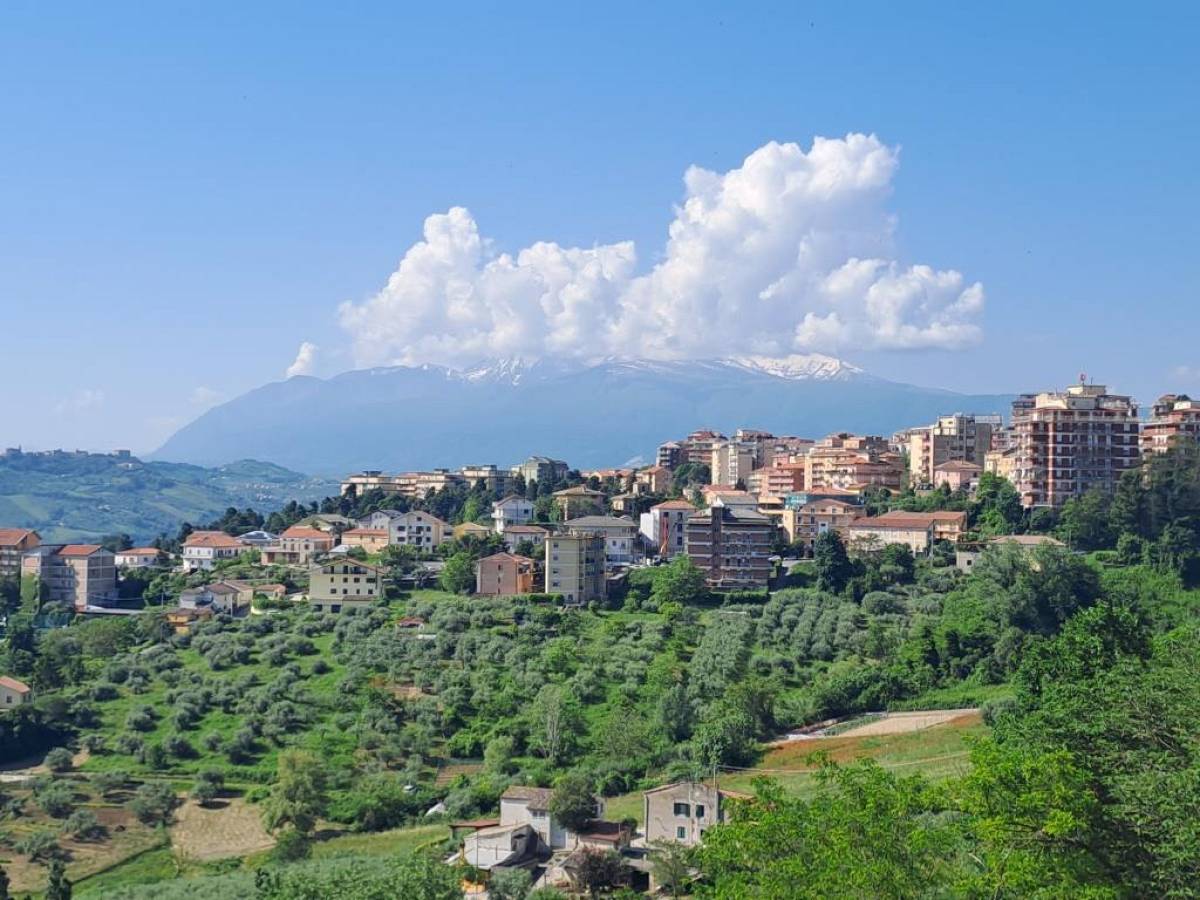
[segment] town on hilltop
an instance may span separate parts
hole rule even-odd
[[[563,460],[534,455],[509,468],[492,464],[402,473],[367,470],[344,476],[339,495],[263,511],[233,508],[212,522],[183,523],[176,534],[110,536],[90,543],[50,543],[33,528],[0,527],[0,608],[9,648],[0,657],[0,725],[5,763],[71,743],[48,767],[97,774],[87,802],[132,811],[107,813],[142,853],[154,849],[153,828],[184,816],[202,831],[224,796],[239,816],[263,800],[267,827],[248,814],[260,851],[287,837],[307,856],[318,818],[366,831],[417,825],[463,881],[500,891],[505,878],[583,892],[600,883],[638,890],[676,889],[705,870],[705,834],[756,800],[750,777],[762,748],[799,767],[794,747],[896,703],[941,703],[928,722],[981,729],[978,707],[1007,687],[1030,635],[1050,638],[1062,624],[1012,612],[1004,642],[937,630],[958,589],[996,575],[999,558],[1015,572],[1062,571],[1074,604],[1090,605],[1101,591],[1079,556],[1108,552],[1113,565],[1155,565],[1188,581],[1196,555],[1176,551],[1171,526],[1105,532],[1115,506],[1200,438],[1200,402],[1168,393],[1142,418],[1132,398],[1083,381],[1061,390],[1019,396],[1008,418],[954,412],[891,435],[786,436],[748,428],[665,436],[650,465],[579,471]],[[69,838],[34,829],[14,845],[22,885],[34,885],[37,860],[73,858],[75,877],[91,878],[103,868],[91,852],[108,826],[90,815]],[[307,813],[273,814],[274,783],[324,761],[320,803]],[[911,685],[886,687],[870,679],[916,639],[930,661]],[[186,805],[154,777],[196,780]],[[583,711],[603,706],[603,722],[590,731]],[[591,760],[595,777],[583,777],[576,764]],[[30,781],[31,803],[49,789]]]

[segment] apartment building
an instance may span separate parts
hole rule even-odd
[[[319,556],[329,553],[333,548],[336,540],[333,535],[312,527],[295,524],[283,532],[280,536],[278,545],[264,547],[261,554],[261,564],[266,565],[278,564],[287,565],[308,565]]]
[[[675,441],[668,441],[658,446],[656,453],[656,467],[672,471],[685,462],[683,443]]]
[[[607,516],[586,516],[564,522],[564,527],[570,532],[582,534],[598,534],[603,536],[605,547],[605,565],[608,570],[628,566],[640,559],[642,555],[639,551],[638,526],[632,519]]]
[[[532,456],[520,464],[512,467],[511,473],[514,477],[519,476],[523,479],[525,483],[536,482],[540,484],[555,483],[566,479],[569,471],[569,466],[565,461],[552,459],[544,456]]]
[[[1109,394],[1105,385],[1079,383],[1061,391],[1036,394],[1031,406],[1026,396],[1013,403],[1012,427],[1015,449],[1013,481],[1026,507],[1059,507],[1069,499],[1093,489],[1111,491],[1122,474],[1140,463],[1138,410],[1136,404],[1127,396]]]
[[[309,600],[315,611],[322,612],[338,613],[346,609],[370,607],[383,596],[385,571],[381,568],[364,562],[351,559],[339,559],[325,562],[311,569],[310,574]]]
[[[910,480],[913,485],[926,486],[935,484],[935,473],[938,466],[954,461],[969,463],[982,468],[986,453],[992,448],[993,418],[956,413],[939,417],[933,425],[909,430],[908,441]]]
[[[530,524],[524,525],[513,525],[506,527],[502,535],[505,545],[509,552],[515,553],[521,545],[527,543],[537,549],[543,546],[550,532],[548,528]]]
[[[900,489],[903,478],[903,465],[901,457],[889,449],[889,442],[881,436],[860,436],[841,433],[826,437],[817,443],[805,456],[804,486],[806,490],[874,486],[896,491]]]
[[[515,525],[523,525],[532,520],[534,513],[534,502],[518,495],[509,495],[494,503],[491,515],[496,533],[503,533],[508,526]]]
[[[672,479],[670,468],[660,465],[656,465],[639,470],[635,473],[633,489],[636,494],[663,494],[670,490]]]
[[[769,580],[771,568],[769,559],[772,546],[772,526],[769,519],[754,509],[740,506],[714,506],[690,516],[685,529],[686,553],[695,565],[703,571],[710,587],[719,590],[766,588]]]
[[[22,557],[21,575],[37,577],[45,599],[51,602],[71,604],[77,612],[91,606],[109,606],[117,600],[117,587],[115,554],[97,545],[39,545]]]
[[[476,584],[476,593],[481,595],[500,596],[512,596],[532,593],[535,589],[535,561],[527,557],[503,552],[481,558],[475,564]]]
[[[661,558],[671,559],[685,552],[686,526],[689,519],[697,511],[695,507],[683,500],[670,500],[656,505],[640,516],[640,531],[647,542]]]
[[[195,531],[188,535],[182,546],[182,564],[185,571],[189,572],[212,569],[217,562],[235,558],[247,548],[235,538],[220,531]]]
[[[484,489],[493,494],[503,493],[508,491],[513,477],[511,471],[491,464],[484,465],[467,465],[459,468],[459,474],[469,486],[473,487],[482,482]]]
[[[783,497],[790,493],[801,491],[805,488],[805,462],[779,462],[770,466],[754,470],[746,479],[746,486],[749,493],[759,496],[767,495]]]
[[[360,547],[368,553],[376,553],[388,546],[389,538],[388,529],[352,528],[343,532],[341,536],[341,543],[350,548]]]
[[[755,443],[734,440],[715,442],[712,448],[709,461],[710,471],[710,483],[716,485],[726,485],[731,487],[745,483],[751,472],[755,469],[757,462],[757,447]]]
[[[796,508],[784,508],[781,514],[781,525],[790,543],[800,546],[808,555],[812,554],[817,539],[824,533],[831,530],[844,535],[848,526],[856,520],[865,516],[862,506],[843,500],[828,498],[815,500]]]
[[[453,530],[449,524],[427,512],[419,510],[411,510],[404,512],[393,510],[379,510],[357,521],[360,528],[388,530],[389,544],[412,546],[422,550],[431,550],[452,538]]]
[[[857,518],[846,527],[847,540],[851,547],[862,550],[894,544],[907,544],[914,554],[926,554],[935,542],[941,540],[957,543],[966,527],[966,511],[938,511],[927,513],[892,510],[880,516]]]
[[[978,486],[979,479],[983,471],[982,467],[973,463],[959,460],[953,460],[935,466],[932,487],[936,489],[944,487],[953,492],[961,491],[973,494]]]
[[[423,499],[430,493],[454,486],[467,483],[467,479],[461,474],[444,469],[435,469],[430,471],[401,473],[389,475],[379,470],[368,470],[348,476],[341,482],[341,495],[351,497],[360,497],[372,490],[377,490],[389,495],[394,495],[414,499]]]
[[[36,531],[16,528],[2,528],[0,532],[0,578],[19,577],[21,572],[21,561],[24,554],[36,548],[40,543],[40,537]]]
[[[553,497],[563,520],[568,520],[586,515],[603,513],[606,499],[604,492],[589,488],[583,485],[579,485],[554,492]]]
[[[1141,425],[1140,446],[1143,455],[1164,453],[1181,440],[1189,439],[1200,443],[1200,402],[1193,400],[1186,394],[1165,394],[1153,404],[1150,419]]]
[[[594,600],[602,600],[606,594],[605,571],[605,538],[601,533],[562,532],[551,535],[545,540],[545,591],[562,595],[567,605],[584,605]]]

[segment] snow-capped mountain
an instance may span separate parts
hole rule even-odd
[[[591,363],[509,358],[457,369],[434,365],[385,367],[347,372],[329,379],[300,376],[261,387],[213,409],[172,435],[154,458],[213,465],[244,458],[264,459],[303,472],[334,476],[362,468],[401,470],[480,463],[513,464],[531,454],[554,455],[582,468],[614,465],[638,455],[651,459],[658,444],[705,426],[730,432],[738,427],[767,429],[775,433],[819,437],[837,429],[884,435],[950,412],[1007,413],[1010,396],[967,396],[888,382],[834,357],[814,354],[780,358],[749,356],[717,360],[606,359]]]

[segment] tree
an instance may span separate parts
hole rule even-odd
[[[70,881],[66,878],[64,865],[61,859],[56,858],[50,862],[48,884],[44,900],[71,900],[72,894],[72,886]]]
[[[687,555],[678,555],[665,566],[658,568],[654,575],[651,598],[661,610],[665,604],[671,603],[683,605],[691,603],[703,602],[710,595],[704,574]]]
[[[6,871],[0,865],[0,900],[12,900],[10,892],[10,881]]]
[[[531,747],[554,764],[560,763],[574,751],[576,740],[582,729],[582,718],[578,706],[578,699],[567,689],[557,684],[545,684],[538,692],[529,710],[530,740]]]
[[[1058,531],[1059,536],[1073,549],[1096,550],[1111,547],[1115,540],[1110,521],[1109,510],[1111,499],[1108,493],[1099,489],[1092,489],[1077,497],[1073,497],[1066,502],[1061,510]]]
[[[690,851],[686,846],[674,841],[656,840],[649,843],[652,850],[649,860],[655,882],[668,891],[672,898],[677,898],[683,895],[691,879]]]
[[[530,873],[523,869],[497,869],[492,872],[487,885],[489,900],[525,900],[529,892],[531,881]]]
[[[57,747],[48,752],[44,761],[46,766],[51,772],[58,773],[69,771],[73,765],[73,756],[69,749],[62,747]]]
[[[276,781],[264,806],[264,819],[268,829],[275,831],[289,825],[302,834],[310,834],[318,818],[324,814],[328,803],[326,792],[326,772],[321,761],[311,754],[304,751],[289,749],[281,752],[278,757]]]
[[[95,813],[88,809],[78,809],[71,814],[64,823],[62,829],[63,833],[68,834],[79,840],[90,840],[100,838],[106,833],[106,829],[101,824]]]
[[[439,579],[441,588],[449,593],[464,594],[469,593],[475,585],[474,560],[470,553],[462,550],[453,554],[446,562]]]
[[[150,825],[166,825],[170,823],[174,809],[178,801],[175,792],[168,784],[161,782],[147,782],[138,788],[129,806],[140,821]]]
[[[818,589],[830,593],[838,594],[842,593],[853,574],[854,568],[841,537],[836,531],[828,530],[818,536],[814,545],[814,557],[817,580],[816,585]]]
[[[463,900],[459,868],[445,865],[423,852],[410,855],[386,859],[374,865],[366,866],[358,859],[330,860],[319,867],[312,866],[276,869],[264,868],[258,870],[255,877],[256,897],[260,900],[326,900],[332,898],[371,900],[386,898],[412,898],[416,900]]]
[[[549,805],[551,816],[567,829],[576,832],[582,831],[596,816],[596,802],[593,792],[593,785],[590,778],[580,773],[568,773],[560,778],[555,786]]]
[[[626,866],[620,855],[612,851],[604,851],[586,848],[577,855],[577,862],[573,877],[578,886],[587,892],[590,898],[597,898],[604,892],[619,886],[625,882],[628,874]]]

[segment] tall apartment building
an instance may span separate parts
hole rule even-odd
[[[924,486],[934,484],[936,467],[948,462],[964,462],[983,467],[986,453],[992,448],[993,419],[957,413],[940,417],[930,426],[910,430],[908,446],[911,483]]]
[[[670,559],[685,552],[685,532],[687,522],[691,516],[697,512],[696,508],[685,500],[668,500],[654,506],[640,516],[640,532],[661,558]]]
[[[749,507],[714,506],[690,516],[686,526],[686,552],[693,563],[703,571],[710,587],[720,590],[765,588],[769,582],[773,527],[768,517]]]
[[[711,484],[734,486],[740,481],[744,483],[756,466],[756,453],[757,447],[754,443],[732,440],[718,442],[712,447],[709,463]]]
[[[1031,405],[1027,395],[1014,402],[1012,424],[1014,447],[1013,480],[1025,506],[1059,507],[1067,500],[1094,488],[1111,491],[1122,473],[1139,465],[1139,426],[1137,405],[1127,396],[1109,394],[1105,386],[1080,383],[1061,391],[1036,394]]]
[[[535,481],[540,484],[557,482],[565,479],[569,470],[569,466],[565,461],[557,460],[542,456],[532,456],[520,464],[512,467],[511,473],[514,478],[520,476],[527,484]]]
[[[485,489],[490,492],[500,494],[507,492],[512,479],[511,471],[503,469],[491,464],[484,465],[467,465],[460,468],[459,473],[469,486],[475,486],[478,482],[483,482]]]
[[[1189,439],[1200,442],[1200,402],[1193,400],[1185,394],[1169,394],[1161,396],[1153,406],[1150,419],[1141,426],[1140,440],[1141,452],[1145,454],[1164,453],[1181,439]]]
[[[341,495],[352,497],[359,497],[372,490],[378,490],[386,494],[420,499],[424,498],[431,492],[436,492],[445,488],[466,483],[467,479],[460,473],[451,472],[447,469],[436,469],[429,471],[400,473],[391,475],[385,474],[378,470],[368,470],[348,476],[341,483]]]
[[[890,450],[888,440],[879,436],[860,436],[841,433],[828,436],[817,443],[805,456],[805,490],[810,491],[831,488],[847,489],[853,486],[875,486],[899,491],[903,475],[903,469],[901,457]]]
[[[804,490],[805,462],[781,462],[774,465],[754,470],[746,479],[747,492],[758,496],[774,496],[781,497]]]
[[[52,602],[70,603],[78,612],[90,606],[104,606],[113,604],[117,598],[115,554],[97,545],[41,545],[23,555],[21,574],[38,578],[46,599]]]
[[[675,441],[668,441],[658,446],[656,453],[656,465],[669,471],[673,470],[684,463],[684,449],[682,443]]]
[[[781,514],[781,526],[791,543],[801,546],[807,554],[811,555],[821,534],[831,530],[841,533],[855,520],[864,516],[865,512],[862,506],[843,500],[828,498],[816,499],[797,508],[784,508]]]
[[[603,534],[577,532],[553,534],[545,540],[545,593],[562,595],[567,605],[584,605],[594,600],[602,600],[606,594],[605,571],[605,538]]]
[[[21,573],[21,561],[24,554],[36,548],[40,543],[40,536],[34,531],[28,529],[4,528],[0,530],[0,578],[19,577]]]

